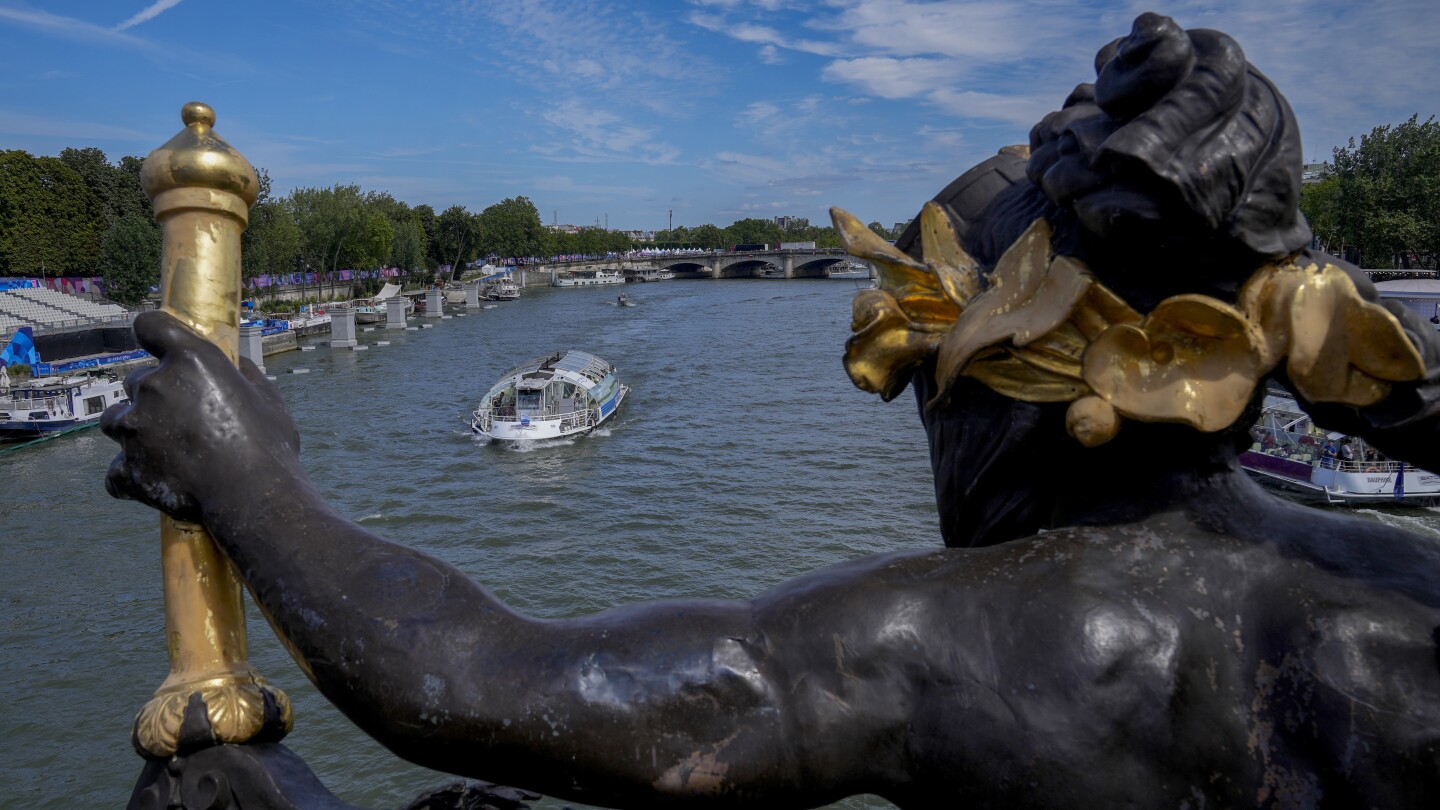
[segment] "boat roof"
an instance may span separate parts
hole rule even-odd
[[[512,382],[528,387],[541,387],[555,377],[589,389],[603,380],[613,369],[608,362],[590,353],[577,350],[562,350],[553,354],[531,359],[512,368],[503,375],[496,387]],[[526,380],[532,381],[528,385],[524,384]]]
[[[1440,279],[1400,279],[1380,282],[1374,285],[1382,298],[1433,298],[1440,299]]]

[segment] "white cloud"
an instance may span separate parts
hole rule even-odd
[[[79,143],[88,143],[94,139],[140,142],[155,141],[156,133],[147,133],[131,128],[100,123],[80,121],[28,114],[13,110],[0,110],[0,133],[9,135],[69,139]]]
[[[822,79],[854,85],[863,92],[886,99],[903,99],[921,96],[952,80],[957,71],[956,64],[950,60],[927,58],[862,57],[851,59],[832,61],[822,71]]]
[[[123,31],[147,21],[176,6],[184,0],[157,0],[152,4],[115,27],[115,31]]]
[[[679,150],[671,145],[654,139],[654,130],[634,123],[613,112],[586,104],[572,97],[552,106],[543,112],[541,118],[562,133],[565,142],[536,145],[531,150],[554,159],[582,162],[636,162],[648,164],[672,164],[679,156]]]

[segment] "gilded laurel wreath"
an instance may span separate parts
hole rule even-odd
[[[1007,396],[1028,402],[1071,402],[1066,421],[1071,435],[1089,447],[1110,441],[1125,420],[1182,423],[1209,433],[1229,426],[1240,416],[1261,379],[1284,360],[1289,378],[1307,400],[1363,407],[1384,399],[1392,383],[1420,379],[1425,373],[1422,359],[1391,312],[1362,298],[1349,276],[1336,265],[1295,257],[1261,267],[1246,283],[1235,306],[1203,295],[1175,295],[1143,316],[1098,281],[1080,260],[1053,254],[1049,223],[1036,219],[985,276],[964,249],[941,207],[928,202],[921,215],[922,262],[905,255],[840,208],[830,212],[847,251],[877,267],[880,287],[858,293],[844,362],[856,386],[890,400],[905,388],[917,366],[934,354],[938,392],[930,406],[944,406],[957,379],[970,376]]]

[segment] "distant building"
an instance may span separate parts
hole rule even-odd
[[[783,231],[787,231],[793,226],[798,226],[800,218],[789,216],[779,216],[773,218],[773,223]]]
[[[1306,185],[1316,183],[1320,181],[1323,172],[1328,164],[1324,163],[1304,163],[1302,169],[1302,185]]]
[[[910,224],[911,220],[907,220],[903,222],[896,222],[892,229],[892,233],[898,237]]]
[[[572,234],[579,233],[583,227],[570,224],[552,224],[543,226],[552,232]]]

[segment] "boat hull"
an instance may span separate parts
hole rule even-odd
[[[1395,470],[1350,470],[1332,469],[1254,451],[1246,451],[1240,456],[1241,465],[1257,482],[1292,499],[1307,503],[1333,505],[1389,505],[1428,506],[1440,505],[1440,476],[1425,470],[1409,467],[1404,471],[1403,494],[1396,498],[1395,488],[1399,477]]]
[[[492,420],[487,431],[478,418],[471,421],[471,426],[474,433],[492,440],[506,442],[552,440],[587,434],[605,424],[618,410],[628,391],[628,387],[622,385],[618,387],[614,395],[599,407],[599,416],[593,424],[586,423],[581,417],[583,413],[568,414],[550,419],[539,419],[508,421]]]
[[[99,419],[98,415],[93,418],[85,419],[60,419],[31,422],[10,421],[0,422],[0,441],[21,441],[38,438],[48,435],[98,425]]]

